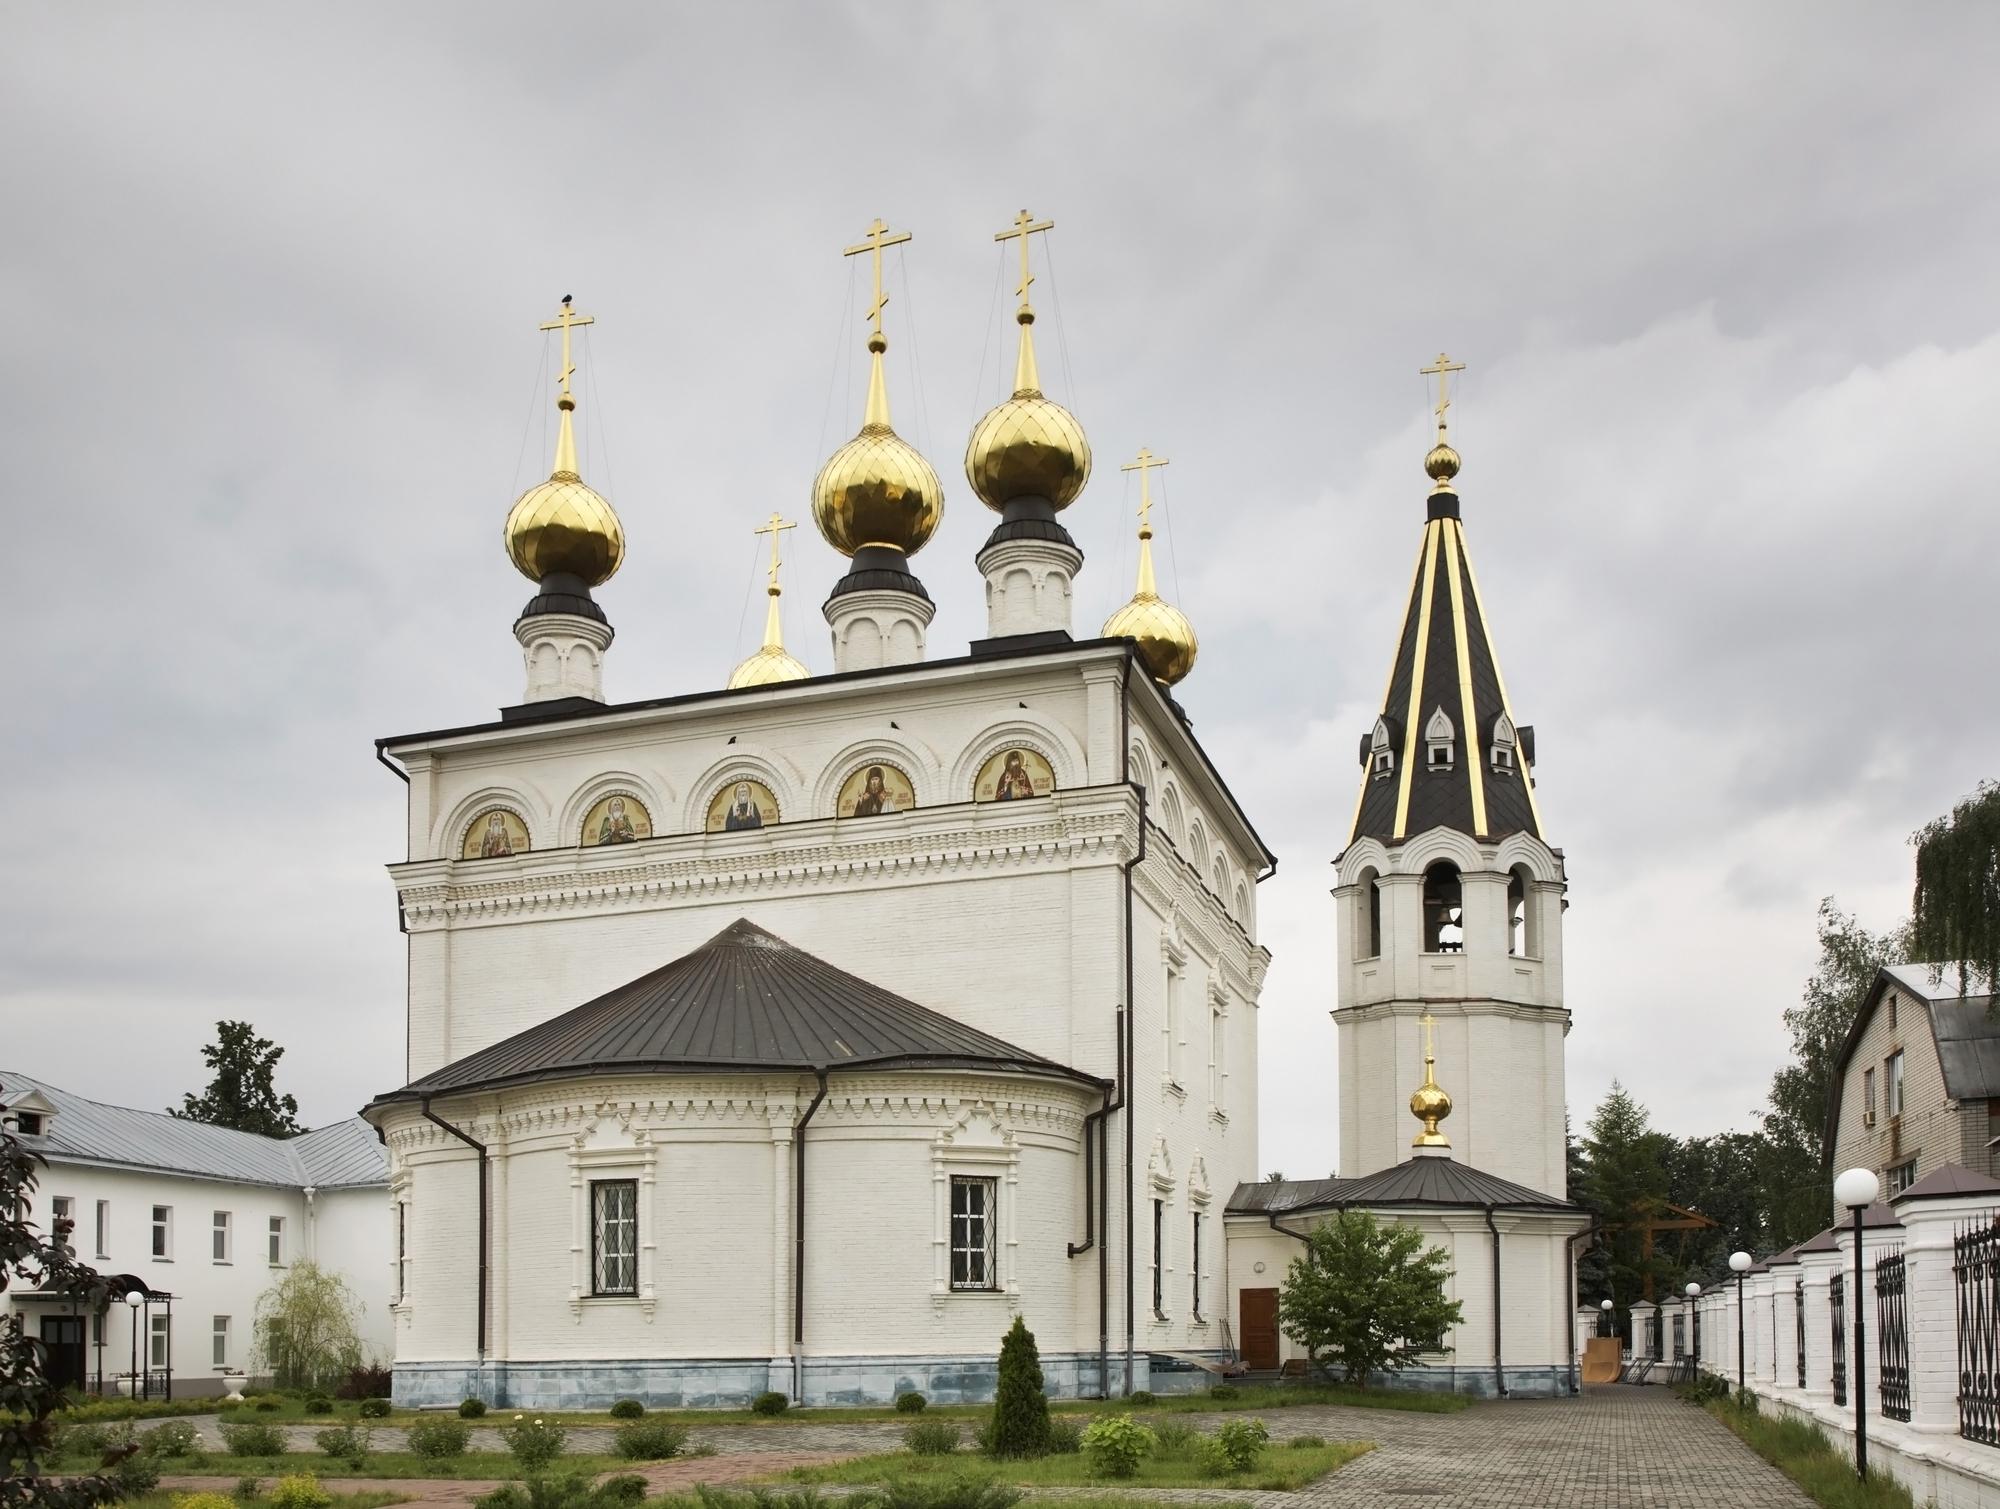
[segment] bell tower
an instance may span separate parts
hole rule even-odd
[[[1557,1197],[1566,1197],[1564,1040],[1569,1026],[1562,982],[1563,856],[1546,842],[1533,784],[1534,729],[1516,724],[1468,553],[1454,481],[1462,463],[1447,439],[1448,381],[1463,365],[1441,356],[1423,371],[1439,379],[1438,440],[1424,461],[1431,485],[1415,574],[1380,713],[1359,741],[1360,783],[1348,844],[1336,861],[1341,1173],[1355,1177],[1410,1157],[1406,1121],[1411,1094],[1429,1081],[1424,1018],[1434,1018],[1437,1070],[1455,1089],[1453,1137],[1459,1162]]]

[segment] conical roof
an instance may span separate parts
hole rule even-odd
[[[552,1080],[640,1072],[946,1068],[1028,1073],[1100,1085],[1102,1081],[991,1036],[837,968],[741,918],[696,950],[595,999],[438,1070],[375,1101],[371,1107],[452,1093]]]

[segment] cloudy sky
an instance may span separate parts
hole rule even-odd
[[[955,465],[971,421],[999,396],[1008,304],[992,236],[1023,204],[1057,221],[1042,284],[1044,378],[1092,434],[1099,474],[1067,518],[1089,556],[1077,598],[1087,628],[1130,593],[1130,499],[1113,464],[1146,445],[1170,457],[1164,577],[1204,640],[1183,700],[1282,865],[1263,891],[1264,1164],[1302,1177],[1335,1166],[1330,874],[1421,527],[1428,402],[1417,368],[1442,347],[1470,363],[1454,413],[1467,527],[1518,714],[1538,727],[1543,811],[1569,862],[1570,1099],[1580,1121],[1616,1074],[1679,1133],[1746,1125],[1779,1058],[1825,894],[1885,926],[1908,906],[1910,832],[2000,769],[1990,671],[2000,514],[1987,496],[2000,365],[2000,107],[1965,71],[2000,45],[2000,9],[1963,5],[835,6],[10,6],[0,64],[7,580],[16,605],[0,786],[2,1063],[95,1097],[161,1106],[202,1080],[198,1051],[216,1017],[248,1017],[287,1047],[284,1080],[318,1123],[398,1079],[403,963],[385,862],[398,857],[402,787],[371,758],[374,736],[481,719],[519,695],[518,579],[498,545],[506,506],[546,462],[543,320],[564,292],[590,310],[585,471],[627,521],[628,565],[600,595],[619,630],[606,681],[616,700],[713,686],[755,641],[751,525],[775,507],[799,518],[815,468],[859,414],[849,244],[877,214],[917,234],[895,271],[891,363],[898,422],[947,478],[947,521],[918,564],[940,608],[931,643],[942,654],[984,630],[974,554],[988,524]],[[792,640],[818,669],[830,663],[815,610],[840,563],[807,529],[793,551]]]

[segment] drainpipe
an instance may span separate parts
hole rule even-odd
[[[1134,991],[1135,967],[1133,871],[1147,856],[1148,793],[1145,788],[1131,783],[1129,725],[1129,681],[1135,647],[1128,643],[1121,678],[1121,756],[1126,786],[1134,792],[1139,803],[1137,853],[1123,865],[1125,970],[1124,1005],[1120,1012],[1121,1069],[1128,1070],[1134,1061]],[[1135,1320],[1133,1173],[1135,1166],[1134,1120],[1128,1105],[1122,1114],[1124,1137],[1124,1179],[1122,1190],[1124,1208],[1125,1335],[1123,1392],[1129,1396],[1133,1389]],[[1120,1085],[1121,1104],[1125,1099],[1122,1073]]]
[[[1587,1237],[1595,1237],[1599,1229],[1599,1218],[1592,1214],[1590,1226],[1566,1239],[1566,1290],[1568,1302],[1564,1323],[1566,1328],[1573,1328],[1576,1305],[1576,1266],[1578,1258],[1574,1244]],[[1566,1343],[1572,1359],[1569,1368],[1569,1388],[1573,1396],[1580,1392],[1575,1357],[1574,1338],[1572,1333]],[[1634,1355],[1637,1355],[1637,1336],[1634,1332]]]
[[[1495,1382],[1499,1396],[1507,1397],[1502,1360],[1502,1282],[1500,1233],[1494,1218],[1495,1206],[1484,1207],[1485,1220],[1492,1236],[1493,1266],[1493,1342]]]
[[[475,1150],[478,1156],[478,1211],[477,1234],[479,1260],[477,1290],[477,1348],[481,1364],[487,1360],[488,1342],[489,1250],[489,1153],[487,1147],[462,1130],[434,1114],[431,1109],[431,1097],[427,1095],[420,1100],[419,1114]]]
[[[794,1132],[795,1242],[793,1283],[794,1305],[792,1350],[793,1356],[793,1394],[795,1402],[803,1403],[802,1355],[805,1306],[805,1239],[806,1183],[805,1129],[827,1094],[827,1069],[816,1065],[813,1070],[817,1083],[816,1093],[797,1123]]]
[[[305,1185],[302,1191],[305,1204],[305,1215],[306,1255],[309,1260],[317,1262],[316,1229],[316,1185]]]

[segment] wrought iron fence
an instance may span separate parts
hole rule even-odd
[[[1954,1237],[1958,1379],[1959,1435],[1987,1445],[2000,1445],[2000,1214],[1983,1223],[1970,1224]]]
[[[1807,1385],[1807,1337],[1805,1321],[1805,1302],[1804,1283],[1802,1278],[1795,1282],[1794,1295],[1794,1306],[1796,1341],[1796,1363],[1798,1387],[1803,1390]]]
[[[1908,1422],[1911,1414],[1911,1398],[1906,1294],[1906,1268],[1904,1254],[1899,1250],[1878,1260],[1875,1266],[1876,1320],[1879,1353],[1878,1394],[1881,1411],[1888,1418]]]
[[[1837,1272],[1831,1276],[1829,1292],[1831,1321],[1832,1367],[1831,1377],[1834,1405],[1843,1406],[1847,1403],[1847,1378],[1844,1274]]]

